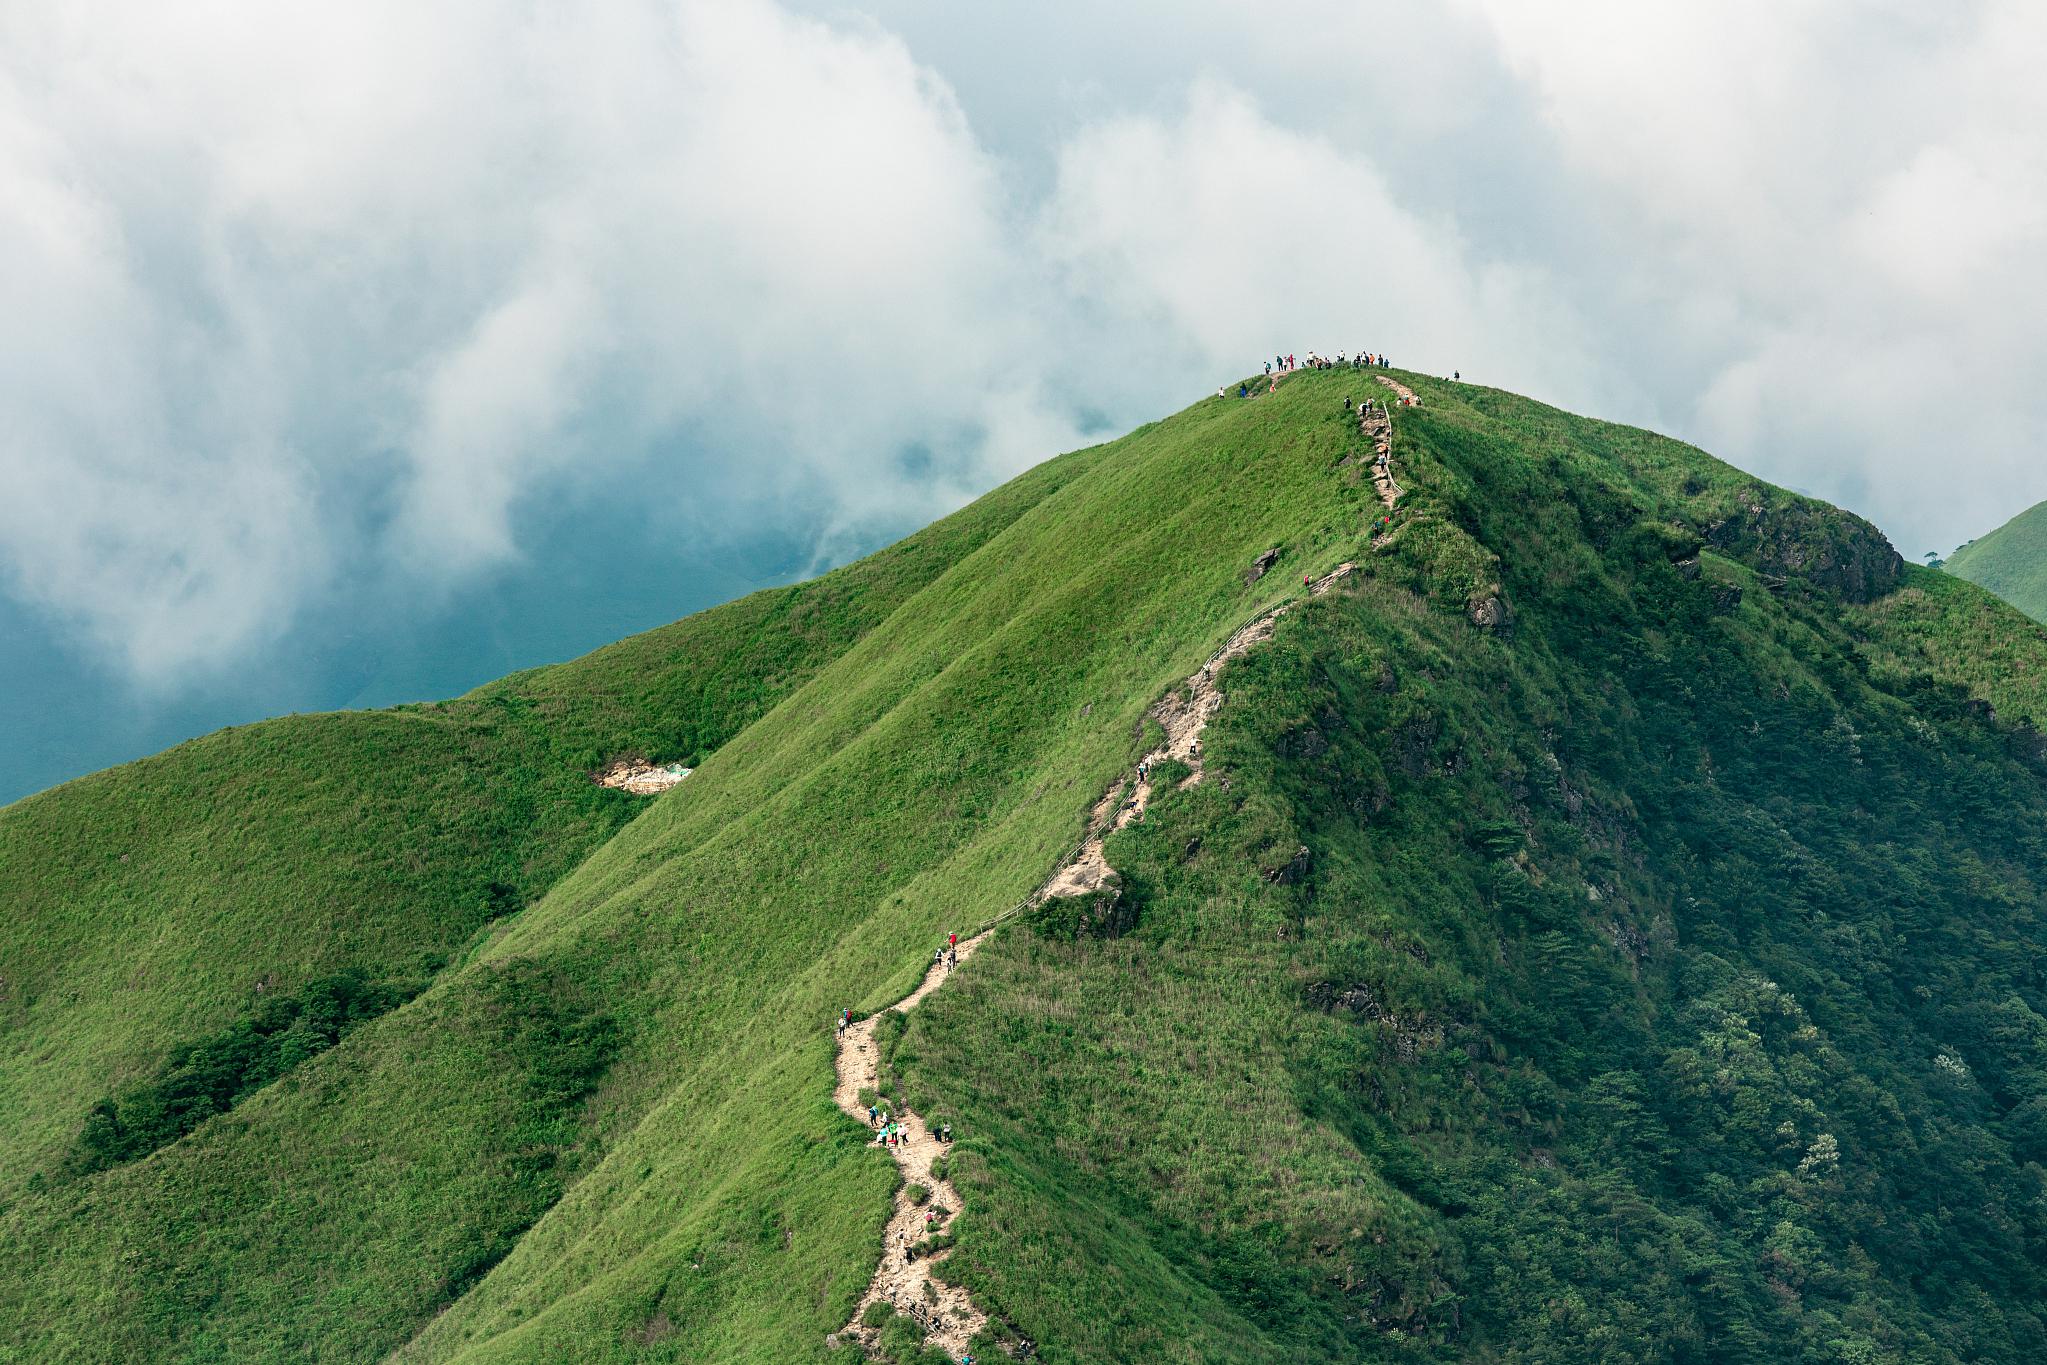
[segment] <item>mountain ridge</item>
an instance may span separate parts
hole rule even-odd
[[[881,1009],[911,990],[936,944],[1026,897],[1077,839],[1094,798],[1157,743],[1151,708],[1241,623],[1344,560],[1360,568],[1230,668],[1204,756],[1218,780],[1178,789],[1103,844],[1114,884],[1020,918],[883,1041],[876,1078],[930,1123],[956,1122],[954,1249],[936,1267],[990,1313],[978,1354],[1031,1339],[1044,1359],[1513,1358],[1597,1340],[1617,1358],[1686,1359],[1734,1341],[1757,1359],[1832,1348],[1991,1359],[2040,1341],[2024,1199],[2035,1088],[2022,1036],[2035,988],[2010,951],[2031,932],[2023,894],[2047,858],[2021,817],[2047,808],[2031,714],[2047,636],[1968,587],[1904,565],[1867,521],[1758,482],[1682,445],[1481,389],[1394,371],[1423,401],[1394,413],[1390,443],[1406,495],[1385,533],[1352,372],[1305,372],[1254,400],[1216,399],[1040,469],[900,547],[785,594],[763,594],[555,671],[516,675],[403,724],[473,720],[512,817],[488,810],[465,852],[418,842],[433,809],[372,829],[460,888],[493,879],[499,832],[578,809],[586,823],[515,859],[517,907],[419,916],[445,960],[426,989],[148,1157],[80,1179],[54,1169],[83,1078],[112,1043],[137,1077],[196,1023],[236,1017],[228,990],[191,1023],[186,976],[247,977],[258,955],[176,930],[164,957],[121,955],[91,939],[95,888],[0,858],[8,897],[105,964],[24,984],[8,1007],[7,1098],[35,1135],[0,1179],[0,1318],[42,1358],[395,1357],[409,1360],[825,1358],[867,1282],[896,1181],[831,1101],[831,1017]],[[2016,1023],[1962,1025],[1897,995],[1900,1025],[1982,1083],[1951,1098],[2008,1235],[1926,1225],[1892,1164],[1939,1148],[1930,1097],[1954,1069],[1913,1061],[1868,1028],[1868,1004],[1917,967],[1891,940],[1943,944],[1960,1021],[2008,988]],[[0,848],[77,847],[78,802],[135,779],[118,771],[0,811]],[[574,785],[622,751],[702,761],[686,784],[636,809]],[[142,967],[165,979],[146,1040],[73,1006]],[[1727,1125],[1687,1056],[1750,1046],[1727,1094],[1771,1120],[1761,1140]],[[1934,1270],[1856,1220],[1883,1214],[1958,1254]],[[300,915],[295,934],[389,969],[402,945],[364,950]],[[252,835],[233,796],[196,826],[225,848]],[[1974,631],[2031,669],[1986,673],[1959,647]],[[1636,1271],[1599,1261],[1578,1229],[1639,1246]],[[1969,828],[1919,801],[1908,771],[1981,818]],[[1908,860],[1936,825],[1968,874]],[[1909,913],[1869,894],[1911,870],[1925,903]],[[1872,1076],[1896,1094],[1902,1129],[1861,1096]],[[877,1349],[915,1360],[916,1333],[890,1322]],[[268,923],[280,902],[254,894],[236,913]],[[328,844],[350,826],[305,806]],[[438,749],[384,777],[436,772]],[[1842,932],[1813,917],[1825,884]],[[232,885],[199,863],[194,888]],[[1975,812],[1971,782],[2005,804]]]

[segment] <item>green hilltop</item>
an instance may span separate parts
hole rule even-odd
[[[1949,572],[1989,590],[2036,620],[2047,619],[2047,502],[2031,507],[1999,527],[1955,550],[1941,565]]]
[[[1968,582],[1904,564],[1869,524],[1651,434],[1571,416],[1509,394],[1395,372],[1423,401],[1393,413],[1392,467],[1404,492],[1386,532],[1348,397],[1386,395],[1364,374],[1302,372],[1257,399],[1213,398],[1111,443],[1057,458],[901,544],[812,582],[755,596],[444,704],[285,719],[228,730],[0,809],[0,1361],[854,1361],[864,1350],[844,1330],[880,1258],[896,1168],[834,1104],[834,1015],[884,1010],[916,985],[945,934],[1001,924],[915,1012],[882,1019],[880,1099],[955,1127],[946,1173],[962,1201],[936,1272],[987,1315],[975,1358],[1059,1361],[2029,1361],[2047,1356],[2047,988],[2036,963],[2047,856],[2046,632]],[[1271,638],[1222,668],[1198,786],[1168,764],[1145,815],[1106,841],[1112,881],[1084,899],[1029,902],[1161,732],[1151,712],[1248,620],[1285,603]],[[696,765],[675,791],[642,800],[589,781],[621,754]],[[879,1313],[876,1354],[933,1360],[911,1320]],[[1303,578],[1356,568],[1314,597]]]

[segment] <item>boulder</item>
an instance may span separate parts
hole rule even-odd
[[[1902,580],[1903,559],[1876,527],[1855,514],[1756,483],[1739,492],[1735,513],[1706,528],[1707,539],[1714,547],[1745,562],[1766,575],[1797,577],[1839,593],[1847,601],[1864,604],[1890,592]]]

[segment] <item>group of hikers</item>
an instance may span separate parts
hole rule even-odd
[[[888,1111],[875,1104],[868,1104],[869,1124],[876,1130],[875,1144],[891,1147],[907,1145],[911,1139],[907,1124],[894,1118]],[[933,1130],[933,1136],[942,1144],[949,1144],[952,1140],[952,1125],[948,1122]]]
[[[1342,368],[1360,369],[1373,368],[1390,368],[1390,363],[1383,353],[1360,352],[1348,356],[1340,351],[1333,359],[1310,351],[1304,360],[1298,360],[1293,353],[1278,355],[1264,363],[1264,375],[1269,377],[1302,369],[1324,370]],[[1247,398],[1252,395],[1247,381],[1239,383],[1238,398]],[[1226,397],[1226,387],[1218,387],[1216,394],[1218,398]]]
[[[1348,367],[1354,369],[1377,368],[1390,368],[1390,364],[1383,354],[1359,352],[1347,358],[1341,351],[1333,359],[1310,352],[1304,362],[1297,362],[1293,354],[1277,356],[1265,365],[1265,373],[1269,375],[1276,371],[1285,372],[1303,368],[1324,370]]]

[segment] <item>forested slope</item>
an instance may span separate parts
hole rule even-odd
[[[1152,741],[1146,711],[1241,623],[1345,559],[1358,569],[1223,672],[1200,786],[1171,791],[1109,845],[1110,888],[1012,920],[887,1039],[888,1089],[956,1128],[953,1275],[991,1318],[983,1359],[1030,1337],[1044,1360],[2022,1360],[2040,1357],[2047,1050],[2036,918],[2047,861],[2047,763],[2030,724],[2047,637],[1972,587],[1906,569],[1866,522],[1753,480],[1683,445],[1495,393],[1403,375],[1424,403],[1395,412],[1393,459],[1405,495],[1386,535],[1344,403],[1370,381],[1342,371],[1300,374],[1255,400],[1215,400],[1039,471],[876,560],[398,720],[501,716],[531,735],[522,815],[442,851],[407,813],[362,820],[369,775],[409,793],[433,762],[329,764],[337,790],[264,835],[317,877],[328,846],[381,848],[445,906],[494,879],[522,893],[465,921],[401,886],[378,905],[341,880],[314,895],[323,952],[277,988],[307,999],[319,971],[396,982],[338,1034],[178,1142],[94,1167],[62,1160],[84,1133],[98,1048],[145,1081],[174,1043],[262,1022],[242,951],[175,919],[157,929],[140,989],[168,1002],[131,1021],[108,1003],[135,923],[95,915],[99,880],[51,894],[53,840],[86,845],[144,774],[120,769],[0,813],[0,878],[41,944],[65,925],[99,975],[47,979],[10,1018],[8,1105],[44,1134],[0,1212],[0,1359],[822,1360],[874,1267],[893,1171],[832,1103],[831,1014],[897,1000],[942,938],[1011,908],[1063,858],[1100,795]],[[696,775],[622,825],[582,773],[620,748],[704,758]],[[160,799],[198,843],[231,847],[269,817],[239,788],[207,804],[187,785]],[[288,941],[307,917],[283,892],[232,904],[235,939]],[[190,897],[225,884],[218,867],[190,863]],[[326,735],[363,718],[292,721]]]

